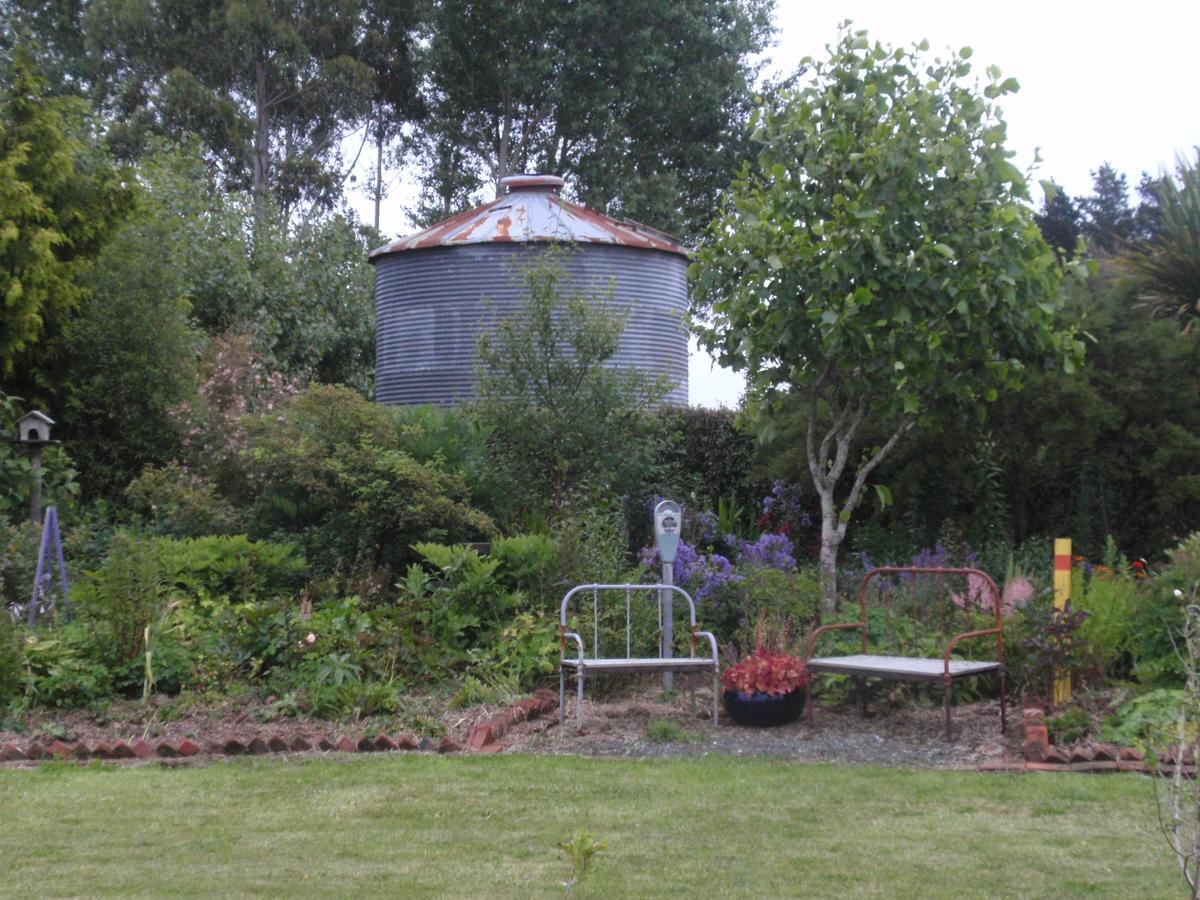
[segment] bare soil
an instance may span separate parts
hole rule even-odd
[[[816,707],[811,730],[801,721],[772,728],[744,727],[731,722],[722,710],[719,727],[711,725],[711,691],[697,690],[697,715],[692,717],[687,693],[665,696],[654,686],[643,686],[609,699],[585,697],[582,734],[575,729],[573,697],[568,704],[566,725],[560,726],[556,715],[520,724],[503,739],[517,752],[628,757],[672,757],[722,754],[808,761],[846,762],[915,768],[975,768],[984,763],[1021,759],[1020,709],[1009,709],[1007,734],[1001,735],[999,700],[985,700],[955,706],[952,715],[954,740],[948,744],[944,738],[944,715],[941,705],[914,706],[911,699],[895,705],[882,696],[870,702],[865,719],[855,704],[834,708]],[[662,741],[674,731],[679,739]]]
[[[733,723],[722,711],[718,728],[712,727],[712,689],[696,690],[696,715],[692,715],[687,690],[666,696],[651,678],[594,696],[585,697],[583,731],[576,731],[574,697],[569,696],[566,726],[560,726],[556,713],[515,725],[502,740],[509,752],[626,757],[683,757],[718,754],[810,761],[845,762],[914,768],[974,768],[984,763],[1021,759],[1020,707],[1010,708],[1008,735],[1000,735],[999,703],[994,699],[959,705],[953,710],[954,741],[944,741],[942,707],[929,701],[914,704],[911,694],[900,701],[883,690],[874,693],[865,718],[854,704],[816,708],[812,730],[801,721],[773,728],[744,727]],[[408,732],[435,742],[446,735],[464,744],[473,726],[495,715],[497,706],[449,710],[446,695],[412,696],[399,715],[334,722],[307,716],[276,716],[271,704],[248,699],[154,698],[148,704],[135,701],[116,702],[97,714],[85,710],[35,711],[10,720],[0,727],[0,743],[59,740],[86,743],[189,738],[199,743],[235,738],[246,743],[255,738],[302,736],[311,741],[322,735],[370,736]]]

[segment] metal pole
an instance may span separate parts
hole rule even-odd
[[[33,482],[30,503],[30,519],[35,524],[41,524],[42,489],[42,477],[41,473],[43,449],[41,445],[30,445],[30,458],[33,478]]]
[[[668,659],[673,658],[673,590],[660,590],[660,604],[662,611],[662,632],[660,658]],[[662,584],[668,586],[673,585],[673,563],[662,563]],[[669,671],[663,673],[663,689],[667,691],[673,690],[673,674]]]

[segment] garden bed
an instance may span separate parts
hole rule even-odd
[[[918,709],[906,704],[893,708],[880,695],[864,719],[853,706],[815,710],[815,726],[810,732],[802,722],[770,728],[742,727],[723,718],[715,731],[704,712],[712,697],[705,691],[697,691],[698,717],[691,717],[687,692],[664,696],[655,684],[645,683],[612,697],[586,700],[584,732],[575,731],[568,712],[567,726],[559,726],[556,716],[518,723],[503,740],[514,752],[630,757],[668,757],[719,754],[811,761],[846,762],[917,768],[973,768],[1020,759],[1022,733],[1018,723],[1013,723],[1005,737],[999,734],[999,701],[987,700],[956,706],[954,719],[955,737],[951,744],[944,741],[944,722],[940,704]]]

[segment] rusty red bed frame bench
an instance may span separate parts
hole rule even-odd
[[[944,685],[945,739],[951,741],[951,713],[953,685],[955,681],[995,672],[999,677],[1002,735],[1006,729],[1006,710],[1004,654],[1000,593],[993,579],[982,571],[970,568],[914,567],[880,567],[867,572],[860,586],[860,618],[858,622],[834,623],[818,627],[809,635],[805,657],[809,677],[806,689],[806,721],[811,728],[813,711],[812,692],[813,676],[819,674],[847,675],[858,679],[874,678],[882,680],[940,683]],[[995,627],[955,635],[950,639],[941,658],[919,658],[867,655],[867,592],[872,578],[896,574],[975,576],[990,594],[995,616]],[[862,654],[856,655],[814,658],[813,653],[817,637],[826,631],[858,629],[861,633]],[[988,636],[995,636],[997,651],[995,660],[957,660],[950,658],[959,642]]]

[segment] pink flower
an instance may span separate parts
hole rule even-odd
[[[307,643],[311,645],[315,643],[316,639],[316,635],[314,633],[310,632],[305,639]]]

